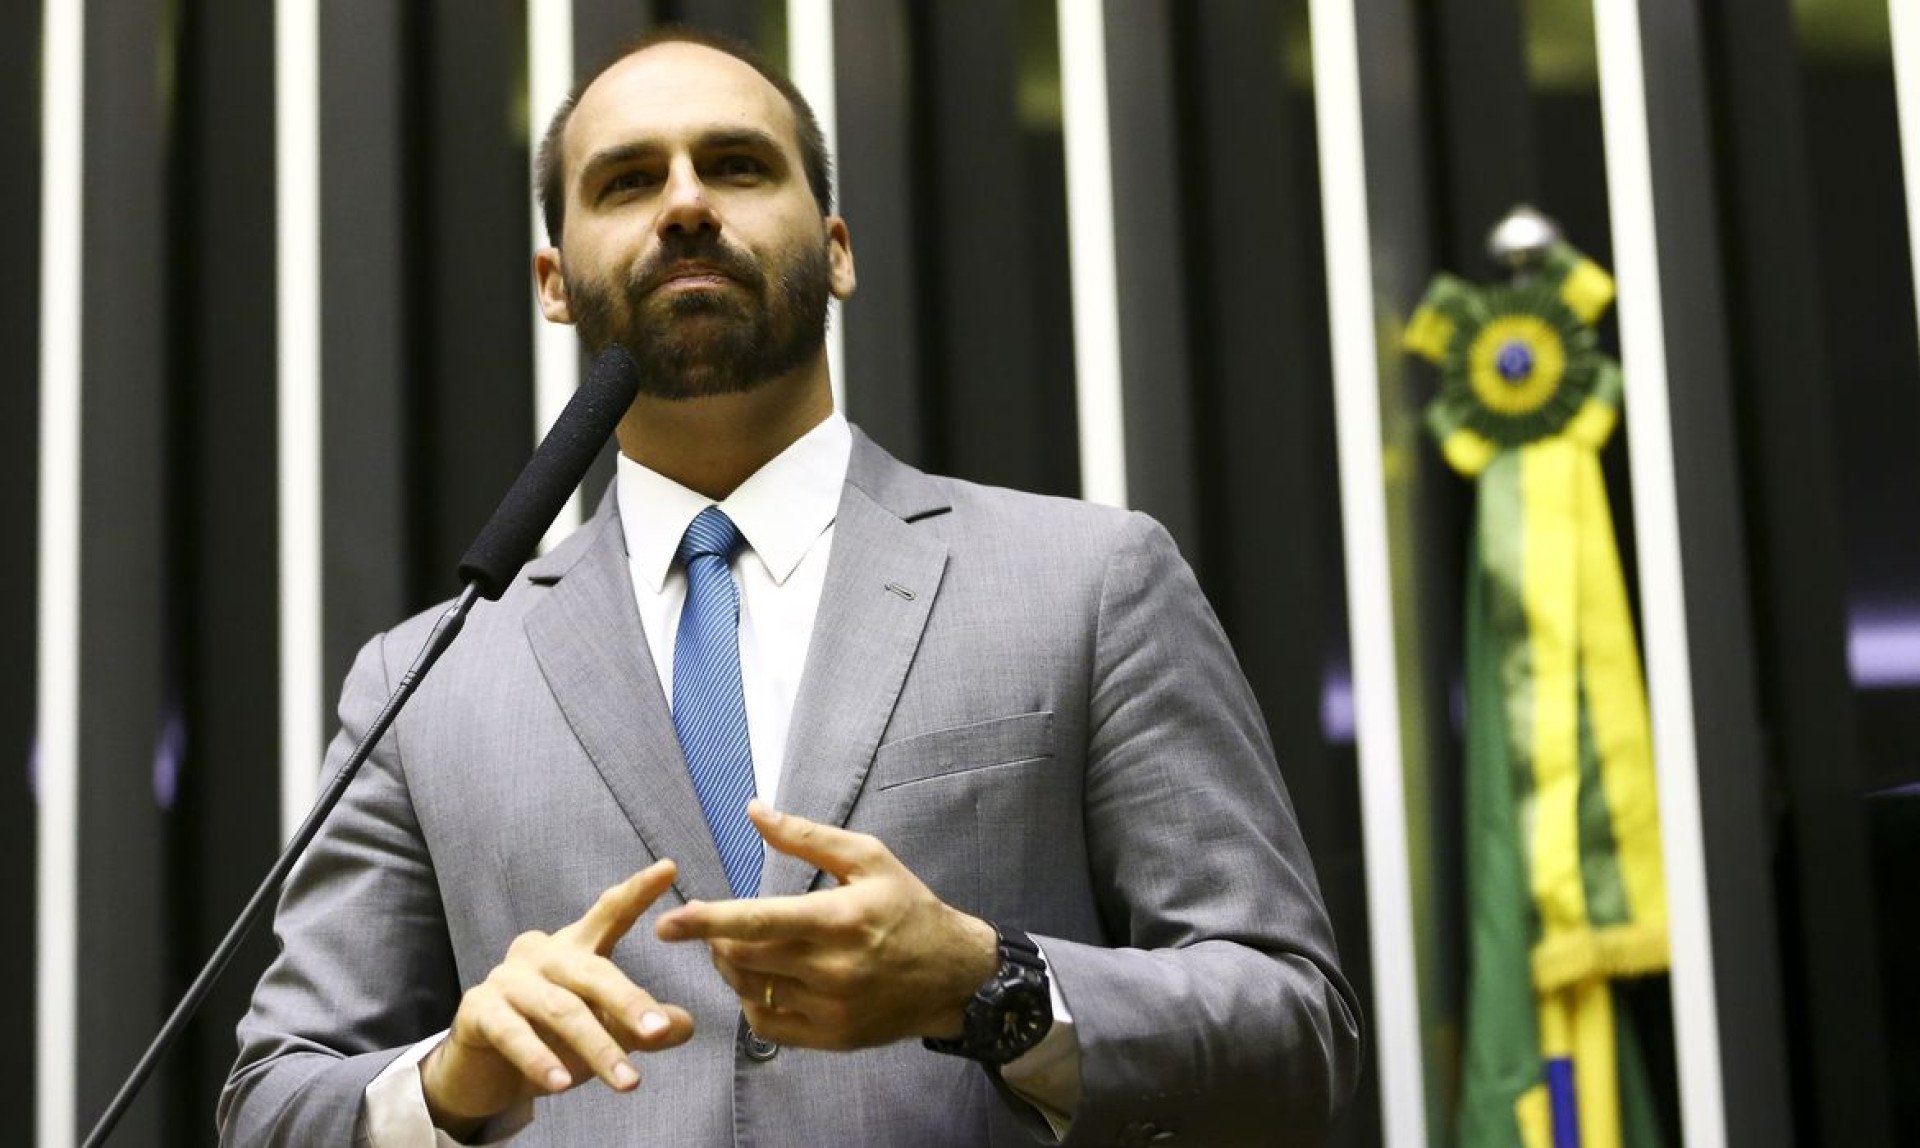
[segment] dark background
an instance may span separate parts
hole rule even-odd
[[[1920,934],[1902,896],[1920,877],[1920,577],[1919,358],[1884,4],[1874,0],[1642,0],[1716,977],[1730,1142],[1888,1144],[1920,1141],[1920,994],[1901,973],[1920,960]],[[88,5],[84,217],[80,1121],[89,1125],[278,849],[273,6],[244,0],[124,0]],[[1357,986],[1372,999],[1352,713],[1307,0],[1127,0],[1106,11],[1129,485],[1135,504],[1165,521],[1196,568],[1262,701]],[[526,457],[533,414],[528,217],[529,123],[525,0],[328,0],[320,6],[325,655],[332,684],[366,636],[454,591],[454,561]],[[1049,493],[1079,493],[1056,9],[1039,0],[836,0],[841,196],[859,251],[861,291],[844,309],[849,414],[886,447],[925,468]],[[1590,10],[1577,0],[1357,0],[1379,321],[1402,320],[1435,270],[1487,278],[1484,233],[1516,201],[1538,204],[1603,266],[1613,255]],[[1447,1142],[1459,1042],[1462,927],[1457,668],[1469,487],[1445,468],[1417,422],[1434,382],[1383,330],[1381,366],[1394,554],[1430,1129]],[[15,221],[13,274],[0,278],[0,333],[14,349],[12,382],[0,387],[0,513],[35,538],[38,473],[39,6],[0,7],[0,218]],[[0,748],[16,765],[0,808],[0,864],[16,902],[17,943],[0,947],[3,983],[33,984],[35,564],[23,553],[0,576],[0,630],[17,653],[0,672]],[[239,1015],[272,944],[255,936],[120,1133],[122,1143],[205,1144]],[[573,0],[577,67],[589,71],[651,21],[682,19],[730,32],[785,57],[779,0]],[[32,1126],[32,992],[0,1002],[0,1101],[12,1127]],[[1630,579],[1635,549],[1624,430],[1605,456]],[[1334,1142],[1379,1143],[1378,1086],[1370,1073]],[[1662,1033],[1665,990],[1656,982],[1635,1007]]]

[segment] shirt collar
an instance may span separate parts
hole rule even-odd
[[[718,505],[737,526],[776,584],[783,584],[810,549],[834,521],[850,461],[852,442],[850,426],[837,410],[759,469]],[[656,594],[662,589],[682,537],[694,517],[715,501],[622,455],[616,461],[617,502],[631,564]]]

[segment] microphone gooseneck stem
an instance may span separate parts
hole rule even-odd
[[[168,1049],[177,1039],[232,959],[238,948],[271,903],[280,886],[421,680],[461,631],[468,613],[483,592],[477,583],[469,582],[459,597],[440,616],[415,659],[352,752],[332,778],[267,875],[83,1143],[88,1148],[102,1146]]]
[[[458,635],[470,610],[480,598],[497,599],[505,592],[540,537],[630,407],[639,388],[639,376],[628,350],[616,344],[599,354],[586,377],[458,566],[462,592],[437,620],[415,660],[295,833],[266,877],[84,1142],[86,1148],[102,1145],[170,1046],[175,1042],[364,763],[427,672]]]

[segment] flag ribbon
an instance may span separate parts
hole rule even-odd
[[[1441,367],[1442,387],[1426,414],[1448,463],[1477,485],[1475,535],[1469,556],[1466,631],[1469,987],[1460,1132],[1462,1144],[1600,1148],[1657,1143],[1638,1053],[1614,1007],[1611,981],[1667,969],[1667,918],[1646,692],[1598,453],[1616,427],[1622,387],[1618,366],[1599,352],[1593,324],[1613,300],[1611,276],[1572,249],[1559,244],[1514,282],[1477,287],[1446,275],[1437,278],[1407,327],[1406,346]]]

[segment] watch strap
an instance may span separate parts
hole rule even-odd
[[[999,962],[995,971],[977,990],[966,1006],[962,1035],[955,1038],[923,1038],[923,1046],[932,1051],[975,1059],[994,1066],[1008,1062],[1020,1053],[1009,1054],[979,1037],[983,1020],[990,1020],[1007,1007],[1004,998],[1010,987],[1022,981],[1038,983],[1039,991],[1047,996],[1041,1007],[1051,1014],[1047,964],[1036,942],[1025,932],[988,922],[996,931]]]

